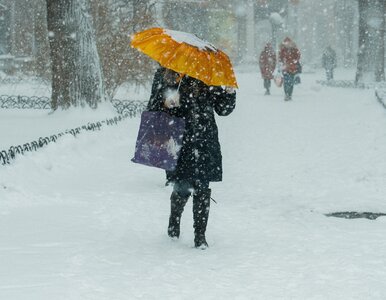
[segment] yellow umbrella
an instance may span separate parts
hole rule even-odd
[[[135,34],[131,37],[131,46],[139,50],[152,58],[158,62],[164,67],[200,80],[208,85],[238,87],[232,65],[229,58],[226,54],[209,43],[200,39],[195,35],[188,33],[160,28],[151,28]]]

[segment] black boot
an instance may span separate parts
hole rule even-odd
[[[168,233],[169,237],[174,238],[179,238],[180,234],[180,221],[184,207],[189,197],[189,195],[183,197],[177,193],[178,192],[173,191],[170,198],[171,202],[171,213],[169,218]]]
[[[206,240],[205,235],[209,214],[210,202],[211,190],[209,189],[199,191],[193,195],[193,202],[194,232],[195,236],[194,241],[196,248],[204,249],[208,247]]]

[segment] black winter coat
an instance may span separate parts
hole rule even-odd
[[[148,110],[155,111],[163,111],[175,116],[183,118],[186,123],[182,146],[175,171],[167,171],[167,179],[172,182],[184,180],[193,183],[198,180],[202,182],[222,181],[222,158],[220,146],[218,138],[218,129],[215,120],[214,111],[221,116],[225,116],[231,113],[235,107],[236,94],[226,92],[222,87],[212,86],[208,86],[196,79],[186,76],[183,77],[179,88],[180,100],[180,107],[168,109],[164,106],[165,94],[169,88],[177,91],[178,83],[169,86],[163,79],[164,67],[157,70],[154,78],[151,95],[148,105]]]

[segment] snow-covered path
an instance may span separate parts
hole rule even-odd
[[[87,132],[75,138],[66,137],[38,152],[21,157],[10,166],[0,168],[0,299],[14,300],[55,299],[118,299],[386,299],[386,218],[349,220],[325,217],[324,213],[348,210],[386,212],[386,112],[375,100],[373,91],[365,90],[322,88],[313,82],[320,74],[303,74],[303,83],[295,88],[294,101],[284,103],[281,89],[273,88],[273,96],[263,96],[261,78],[250,73],[240,73],[238,79],[240,86],[236,111],[228,117],[218,119],[224,166],[224,182],[212,184],[213,196],[219,204],[212,204],[207,236],[210,248],[204,252],[193,248],[193,238],[191,202],[187,205],[183,218],[181,239],[176,242],[168,240],[166,229],[168,219],[170,187],[164,187],[164,175],[162,171],[130,163],[138,127],[138,119],[128,120],[117,126],[107,127],[100,132]]]

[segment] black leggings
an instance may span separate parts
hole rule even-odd
[[[283,73],[284,85],[284,91],[286,96],[292,96],[293,91],[294,87],[294,77],[295,75],[291,73]]]
[[[189,197],[192,193],[195,194],[201,194],[202,191],[208,190],[209,186],[209,182],[205,181],[200,181],[198,180],[193,183],[189,181],[182,180],[180,181],[176,181],[174,184],[173,191],[177,193],[182,197]]]
[[[271,86],[271,80],[269,79],[264,79],[264,88],[269,91],[269,90]]]

